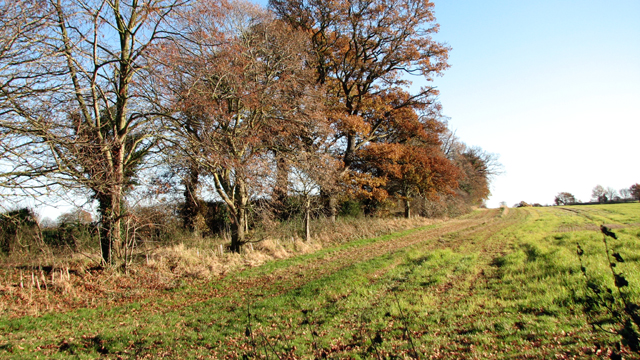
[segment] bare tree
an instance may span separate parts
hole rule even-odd
[[[605,195],[609,200],[610,201],[616,200],[619,197],[616,190],[611,187],[607,187],[605,190]]]
[[[13,110],[16,103],[27,102],[34,95],[58,89],[58,84],[50,81],[53,76],[44,65],[58,50],[44,45],[46,37],[43,33],[51,23],[53,13],[51,7],[36,0],[17,0],[12,2],[6,1],[0,2],[0,187],[7,189],[15,196],[19,190],[27,188],[33,190],[46,191],[46,185],[36,180],[37,176],[46,174],[54,169],[40,156],[47,145],[42,139],[29,138],[13,131],[16,127],[16,115]]]
[[[69,212],[61,214],[57,219],[57,223],[60,224],[70,223],[89,224],[93,221],[92,217],[90,213],[80,208],[76,208]]]
[[[632,198],[631,190],[628,188],[624,188],[619,190],[620,197],[625,200],[633,199]]]
[[[181,0],[153,0],[149,2],[110,0],[50,0],[37,3],[47,11],[42,26],[34,30],[34,37],[23,36],[21,51],[28,56],[36,49],[46,55],[27,63],[8,63],[7,70],[25,79],[13,83],[29,85],[29,89],[3,101],[3,128],[23,141],[32,145],[25,158],[47,172],[47,182],[70,188],[88,189],[97,202],[100,216],[102,257],[105,264],[118,265],[124,254],[120,221],[127,215],[122,202],[127,190],[134,186],[137,172],[143,164],[143,159],[152,152],[156,145],[155,116],[142,90],[149,64],[148,52],[157,41],[166,35],[164,31],[169,15],[181,4]]]
[[[320,201],[320,190],[329,190],[333,191],[332,186],[335,186],[336,180],[340,175],[340,166],[332,156],[318,152],[309,152],[301,151],[293,156],[293,162],[290,167],[291,174],[289,178],[290,186],[290,191],[301,198],[304,217],[304,224],[305,242],[311,239],[310,226],[312,211],[324,208]]]
[[[592,199],[597,201],[601,203],[607,202],[609,200],[607,196],[606,197],[606,192],[604,188],[600,185],[596,185],[592,190]]]

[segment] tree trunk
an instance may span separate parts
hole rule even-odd
[[[103,193],[96,196],[98,200],[101,225],[99,231],[102,254],[102,258],[105,265],[115,265],[121,253],[122,242],[121,241],[121,210],[120,197],[112,194],[105,194]]]
[[[347,138],[347,147],[344,156],[343,161],[344,159],[345,168],[349,168],[354,159],[355,155],[356,147],[356,139],[355,135],[348,135]]]
[[[321,198],[322,198],[326,213],[332,222],[336,222],[337,210],[337,199],[335,194],[325,191],[321,190]]]
[[[332,222],[335,222],[337,217],[337,202],[338,202],[336,197],[334,193],[329,195],[328,203],[329,215]]]
[[[245,232],[246,234],[249,230],[249,213],[248,209],[245,209],[244,216],[244,220]]]
[[[235,205],[234,203],[235,210],[233,216],[234,220],[231,227],[232,232],[232,236],[230,249],[232,252],[239,253],[245,241],[245,237],[246,215],[248,199],[246,187],[244,180],[236,179],[235,190]]]
[[[411,216],[411,201],[410,199],[406,199],[404,200],[405,204],[405,218],[409,219]]]
[[[94,189],[99,205],[99,212],[101,221],[100,238],[103,260],[106,266],[117,266],[123,255],[123,246],[121,229],[122,207],[122,198],[124,179],[124,144],[120,143],[116,143],[113,148],[109,149],[112,157],[106,156],[111,162],[110,173],[105,182],[100,188]]]
[[[231,225],[232,236],[231,240],[230,251],[235,253],[239,253],[241,249],[242,244],[244,243],[245,237],[245,225],[244,209],[238,209],[238,215],[234,221]]]
[[[305,200],[305,219],[304,223],[305,229],[305,242],[309,242],[311,238],[310,233],[310,220],[311,204],[309,196],[307,196]]]
[[[286,204],[288,193],[288,182],[289,168],[285,158],[276,154],[276,180],[272,195],[272,204],[276,217],[281,220],[284,220],[287,215]]]
[[[184,193],[184,200],[185,202],[181,212],[183,223],[183,228],[193,233],[197,230],[196,221],[197,217],[200,212],[200,205],[197,196],[197,190],[199,183],[199,171],[194,167],[190,167],[188,177],[184,181],[185,188]]]

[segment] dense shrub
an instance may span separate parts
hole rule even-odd
[[[352,200],[348,200],[343,202],[340,206],[340,210],[339,215],[343,217],[359,217],[363,215],[363,210],[362,206],[359,201]]]
[[[0,252],[9,255],[18,252],[28,252],[39,248],[42,244],[37,218],[32,210],[28,208],[21,208],[21,209],[10,211],[0,214]]]

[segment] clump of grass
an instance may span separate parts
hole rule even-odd
[[[190,277],[198,279],[208,279],[223,272],[229,267],[234,265],[234,259],[224,258],[221,256],[213,254],[211,250],[202,250],[195,248],[188,248],[183,243],[172,246],[159,248],[153,251],[147,261],[147,265],[155,269],[160,272],[170,273],[176,276],[185,277]]]

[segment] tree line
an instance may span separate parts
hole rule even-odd
[[[611,187],[604,188],[603,186],[599,185],[595,186],[592,190],[591,201],[601,203],[625,201],[636,200],[640,200],[640,184],[635,183],[628,188],[624,188],[617,191]],[[581,203],[574,195],[568,192],[562,192],[555,196],[554,201],[555,205],[569,205]]]
[[[340,3],[326,0],[271,0],[268,9],[242,1],[134,0],[19,0],[0,4],[0,183],[5,199],[22,193],[31,196],[76,191],[97,203],[100,243],[104,264],[118,265],[126,251],[122,230],[128,214],[127,195],[143,186],[160,191],[182,191],[183,201],[180,213],[185,229],[197,230],[197,216],[202,213],[202,188],[207,187],[222,202],[231,222],[231,250],[237,252],[245,242],[249,212],[257,202],[267,203],[276,218],[282,218],[286,202],[295,197],[301,205],[307,231],[312,212],[319,208],[329,217],[336,218],[338,204],[348,199],[364,204],[372,214],[392,200],[403,201],[405,216],[411,216],[414,201],[448,200],[479,206],[489,195],[489,179],[501,170],[496,155],[463,144],[447,126],[434,85],[412,86],[412,78],[428,84],[448,68],[449,46],[432,39],[438,28],[430,0],[358,0]],[[154,179],[151,186],[142,179],[150,173]]]

